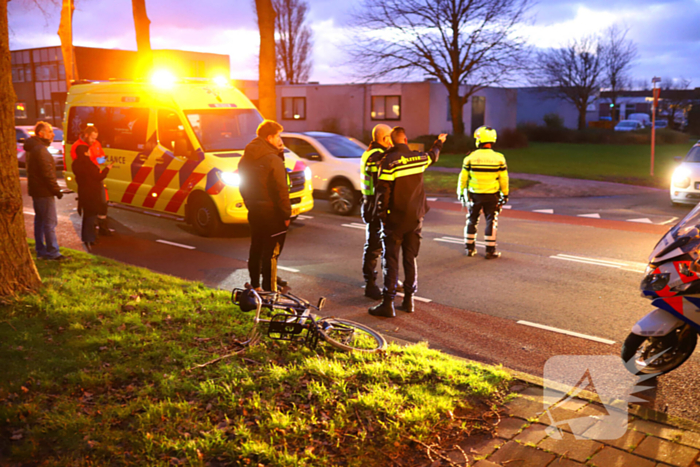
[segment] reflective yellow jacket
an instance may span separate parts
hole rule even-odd
[[[500,153],[496,152],[489,148],[478,149],[466,156],[463,162],[463,166],[459,176],[457,191],[458,196],[462,194],[466,187],[470,193],[488,194],[501,192],[506,197],[509,193],[509,179],[505,157]]]

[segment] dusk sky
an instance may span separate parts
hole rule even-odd
[[[561,0],[541,0],[531,9],[535,24],[525,30],[533,45],[539,47],[555,47],[571,39],[600,32],[615,23],[630,29],[628,37],[636,42],[640,56],[633,69],[635,80],[649,80],[654,76],[692,79],[692,87],[700,85],[700,0],[588,0],[584,2]],[[231,57],[231,78],[257,80],[257,58],[259,41],[252,0],[147,0],[148,15],[151,21],[151,41],[153,49],[168,48],[227,54]],[[350,70],[343,67],[347,60],[342,50],[345,28],[349,22],[351,9],[359,4],[361,0],[309,0],[310,8],[309,22],[314,34],[314,64],[310,79],[324,83],[341,83],[352,81]],[[130,0],[77,0],[74,18],[74,45],[135,50],[136,44]],[[9,2],[10,44],[12,50],[53,45],[59,45],[57,30],[59,22],[59,6],[48,6],[46,18],[34,5],[32,0],[14,0]],[[48,0],[38,0],[49,5]]]

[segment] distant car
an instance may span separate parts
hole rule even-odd
[[[614,128],[615,131],[631,131],[640,130],[644,128],[642,122],[635,120],[621,120]]]
[[[643,127],[650,127],[651,125],[651,118],[648,114],[644,113],[633,113],[629,115],[628,115],[626,119],[627,120],[636,120],[641,122]]]
[[[696,204],[700,199],[700,141],[698,141],[690,150],[684,158],[676,158],[681,162],[674,172],[672,178],[670,189],[670,197],[672,204]]]
[[[667,128],[668,126],[668,121],[664,119],[659,119],[655,121],[655,128],[658,129]]]
[[[19,167],[25,167],[26,163],[26,156],[23,146],[25,141],[34,135],[34,126],[15,126],[16,136],[16,145]],[[54,127],[54,138],[52,144],[48,149],[54,159],[56,167],[62,171],[64,167],[63,152],[63,130]]]
[[[322,132],[314,132],[292,133],[283,132],[281,136],[286,147],[298,155],[310,167],[312,174],[312,184],[315,196],[328,199],[333,211],[341,215],[350,215],[358,204],[360,197],[360,167],[361,157],[366,149],[365,145],[356,139],[332,133]]]

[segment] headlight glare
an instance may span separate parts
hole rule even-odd
[[[312,179],[312,172],[309,166],[304,169],[304,172],[305,180],[308,181]]]
[[[236,172],[221,172],[219,176],[222,181],[228,186],[235,187],[239,187],[241,182],[241,176]]]
[[[679,188],[683,189],[689,187],[691,182],[690,177],[691,173],[689,169],[685,167],[680,167],[675,170],[672,179],[673,186]]]

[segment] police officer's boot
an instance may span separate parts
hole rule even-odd
[[[467,244],[465,250],[466,256],[471,257],[475,256],[476,255],[476,251],[475,244]]]
[[[407,313],[412,313],[415,311],[414,306],[414,302],[413,295],[405,295],[402,301],[402,303],[400,309]]]
[[[486,247],[486,250],[485,259],[496,259],[500,257],[501,256],[501,252],[497,252],[495,247],[491,246],[493,247]]]
[[[379,300],[383,298],[382,291],[376,284],[374,280],[371,280],[366,282],[365,290],[364,294],[365,296],[375,300]]]
[[[368,309],[370,315],[382,317],[396,317],[395,313],[394,304],[392,299],[385,295],[384,295],[381,303]]]
[[[110,230],[108,226],[108,220],[106,217],[102,218],[103,217],[98,217],[98,231],[100,236],[113,236],[113,234]]]

